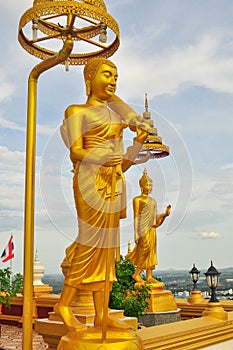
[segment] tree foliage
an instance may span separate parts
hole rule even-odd
[[[135,271],[135,267],[129,259],[125,259],[121,257],[120,261],[115,263],[117,281],[113,283],[112,292],[111,290],[110,296],[109,307],[113,309],[119,309],[124,310],[125,316],[138,317],[142,315],[148,309],[149,305],[148,301],[150,297],[149,291],[150,287],[150,283],[136,284],[134,279],[132,277]]]
[[[0,304],[7,306],[5,307],[9,307],[12,301],[13,297],[14,297],[19,293],[23,286],[23,276],[19,273],[18,273],[11,278],[11,270],[10,268],[6,268],[4,269],[0,269]]]

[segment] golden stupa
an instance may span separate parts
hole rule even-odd
[[[158,137],[158,132],[156,128],[154,126],[154,122],[151,118],[151,114],[148,110],[148,101],[147,94],[145,94],[145,111],[143,114],[143,119],[149,121],[151,128],[148,136],[147,139],[144,143],[140,152],[139,153],[138,157],[139,159],[145,157],[148,153],[149,152],[151,160],[152,159],[165,157],[169,155],[169,147],[162,143],[162,139],[159,135]]]

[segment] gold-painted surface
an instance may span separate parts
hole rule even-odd
[[[170,290],[164,290],[164,285],[159,286],[155,284],[152,284],[150,291],[149,307],[148,312],[160,312],[173,311],[177,310],[177,305],[175,299],[172,294]]]
[[[224,321],[227,320],[227,313],[224,309],[221,303],[222,302],[208,302],[206,305],[206,309],[203,311],[202,316],[207,316],[219,319]]]
[[[157,142],[151,143],[146,141],[143,146],[142,151],[154,151],[155,153],[158,152],[158,156],[160,154],[159,151],[162,151],[163,153],[164,154],[159,157],[165,157],[163,156],[169,155],[169,147],[165,145],[161,144]],[[158,158],[157,156],[156,158]]]
[[[59,316],[53,312],[49,312],[49,319],[42,319],[36,320],[35,325],[35,329],[37,333],[43,336],[44,340],[48,345],[50,350],[53,345],[56,350],[59,342],[59,341],[62,336],[66,335],[67,331],[66,327]],[[136,331],[138,328],[138,322],[137,318],[133,317],[124,317],[123,310],[110,310],[109,313],[115,318],[125,322],[132,330]],[[80,323],[86,324],[93,329],[93,323],[95,315],[87,314],[76,314],[75,316]]]
[[[160,226],[164,221],[166,217],[170,215],[170,205],[168,205],[165,212],[160,214],[157,213],[157,205],[156,200],[149,196],[152,191],[152,180],[148,175],[145,168],[142,178],[138,181],[141,189],[141,194],[133,199],[134,219],[135,245],[134,249],[125,256],[129,258],[136,267],[136,270],[133,276],[138,285],[145,282],[140,275],[142,270],[146,269],[146,281],[151,283],[151,287],[150,292],[151,296],[149,300],[149,312],[158,312],[173,311],[177,309],[177,306],[174,298],[171,292],[164,290],[164,284],[159,282],[152,277],[152,271],[158,263],[156,249],[157,243],[156,232],[156,228]]]
[[[88,290],[82,290],[78,289],[76,294],[74,298],[73,299],[71,306],[73,313],[78,314],[92,314],[95,312],[93,298],[92,292]],[[72,260],[74,254],[75,248],[76,248],[78,243],[75,240],[72,244],[67,247],[65,253],[66,253],[64,258],[61,264],[62,272],[63,273],[65,277],[66,276]],[[85,323],[89,323],[87,322],[82,322]]]
[[[143,119],[147,121],[150,125],[149,135],[148,136],[142,147],[142,148],[139,153],[138,158],[143,158],[149,153],[150,158],[153,159],[165,157],[169,155],[170,151],[169,152],[169,147],[163,144],[162,142],[162,138],[158,136],[158,132],[156,128],[154,128],[154,122],[151,118],[151,114],[148,110],[148,103],[147,94],[145,94],[145,111],[143,114]]]
[[[160,136],[156,136],[149,134],[147,138],[147,141],[155,141],[156,139],[156,143],[158,143],[162,144],[162,138]]]
[[[134,332],[130,331],[116,331],[116,330],[108,332],[106,342],[102,343],[101,338],[101,329],[97,328],[90,327],[86,332],[82,332],[74,334],[68,334],[62,337],[60,341],[58,346],[58,350],[139,350],[143,349],[143,345],[141,340]]]
[[[70,150],[70,156],[74,169],[74,177],[73,181],[74,195],[78,218],[79,230],[76,247],[70,250],[72,257],[69,269],[66,276],[60,300],[54,309],[62,318],[69,331],[83,331],[83,325],[76,318],[70,307],[78,289],[92,290],[95,309],[94,325],[102,330],[102,343],[106,342],[108,332],[118,332],[120,328],[124,332],[129,326],[108,314],[108,306],[109,292],[112,283],[115,279],[114,262],[114,253],[119,241],[119,219],[125,217],[125,186],[123,173],[132,165],[143,143],[148,135],[148,124],[140,119],[134,121],[136,135],[133,146],[129,147],[124,155],[122,146],[123,130],[129,125],[124,121],[129,116],[131,109],[115,96],[117,73],[117,67],[107,59],[97,58],[89,61],[84,69],[84,74],[86,86],[87,100],[83,105],[71,105],[66,109],[64,122],[61,128],[62,137],[66,145]],[[114,110],[126,111],[126,114],[116,114]]]
[[[86,3],[100,8],[101,10],[106,11],[106,6],[103,0],[81,0],[84,3]],[[51,2],[49,3],[61,1],[63,2],[65,0],[34,0],[33,2],[33,6],[40,4],[44,4],[46,2]],[[70,0],[70,1],[77,2],[80,0]]]
[[[192,290],[190,294],[190,295],[187,300],[189,304],[194,304],[203,303],[205,300],[202,295],[200,290]]]
[[[83,41],[91,44],[92,50],[94,46],[97,51],[92,51],[80,53],[72,53],[69,57],[69,63],[72,65],[82,65],[86,63],[89,58],[98,57],[110,57],[118,49],[120,42],[120,37],[118,24],[114,19],[107,11],[104,1],[100,0],[93,1],[71,0],[66,1],[64,0],[39,0],[33,2],[33,7],[27,10],[22,16],[19,23],[18,35],[18,39],[23,48],[33,55],[44,60],[52,56],[55,52],[46,46],[46,41],[51,39],[64,40],[69,33],[74,41]],[[40,36],[34,41],[28,37],[24,28],[27,24],[35,19],[38,21],[37,28],[45,36]],[[114,39],[104,44],[100,43],[95,37],[101,33],[101,27],[103,24],[114,33]],[[55,23],[54,19],[58,20],[64,16],[72,16],[72,20],[69,26],[60,26]],[[75,17],[87,22],[87,25],[82,27],[75,27]]]
[[[156,265],[158,264],[156,248],[157,244],[156,232],[156,228],[160,226],[164,221],[166,217],[170,215],[170,205],[168,205],[165,212],[160,214],[157,213],[157,204],[154,198],[150,197],[149,195],[152,191],[152,181],[149,177],[145,168],[142,178],[138,181],[141,189],[141,194],[133,199],[134,220],[135,246],[132,252],[130,252],[125,256],[129,258],[136,267],[135,273],[133,276],[136,282],[144,282],[140,276],[140,274],[144,268],[146,271],[146,282],[159,283],[154,279],[152,277],[152,272]]]
[[[51,293],[53,289],[53,287],[52,287],[47,284],[42,284],[44,285],[34,285],[33,288],[33,295],[36,297],[38,297],[42,295]]]
[[[80,323],[88,325],[92,325],[94,323],[95,313],[91,313],[87,312],[87,313],[84,312],[80,313],[76,313],[73,307],[72,306],[72,310],[75,315],[75,316]],[[124,310],[109,310],[109,315],[117,319],[121,319],[125,318],[125,320],[127,319],[124,315]],[[53,312],[50,312],[49,315],[49,320],[51,321],[55,321],[62,322],[61,316]]]
[[[223,321],[209,317],[202,317],[186,321],[182,321],[153,327],[146,327],[136,332],[142,339],[145,350],[181,350],[208,349],[211,345],[218,344],[220,349],[225,348],[227,340],[233,339],[233,321]]]
[[[69,37],[65,42],[62,49],[59,54],[56,55],[41,63],[34,67],[29,76],[28,83],[28,98],[27,121],[27,133],[26,156],[26,166],[25,189],[25,205],[24,228],[24,284],[23,291],[24,295],[23,310],[23,350],[27,350],[32,349],[32,331],[33,309],[33,269],[34,247],[34,214],[35,170],[35,156],[36,134],[36,113],[37,91],[37,81],[40,74],[59,63],[67,58],[73,47],[73,42]]]

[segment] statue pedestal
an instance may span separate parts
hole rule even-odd
[[[48,345],[48,350],[56,350],[61,337],[65,336],[67,332],[67,328],[62,321],[59,315],[58,316],[55,312],[51,312],[48,319],[40,319],[36,320],[35,325],[35,329],[38,334],[42,335],[44,340]],[[109,310],[109,313],[111,316],[123,321],[130,326],[136,331],[138,327],[138,322],[137,318],[133,317],[125,317],[122,310]],[[77,314],[75,315],[79,322],[88,325],[88,329],[95,329],[92,327],[95,315],[94,313],[82,314]],[[68,345],[62,345],[67,347],[63,348],[65,349],[73,350],[77,348],[73,347],[68,349]],[[66,337],[63,344],[67,343],[67,339]],[[139,347],[134,349],[140,349]]]
[[[150,292],[151,296],[149,302],[149,312],[159,312],[172,311],[177,310],[177,305],[175,299],[172,294],[170,290],[164,290],[164,285],[165,284],[157,282],[159,283],[153,283]]]
[[[190,295],[188,299],[187,300],[189,304],[196,304],[203,303],[205,300],[202,295],[200,290],[192,290]]]
[[[146,327],[150,327],[158,325],[176,322],[180,321],[180,309],[177,309],[173,311],[161,312],[147,312],[142,316],[139,317],[139,321],[142,325]]]
[[[97,349],[106,350],[142,350],[143,348],[142,341],[134,332],[125,330],[117,330],[111,329],[107,330],[106,341],[102,343],[102,330],[99,328],[91,327],[84,331],[78,333],[72,334],[68,334],[62,337],[59,343],[57,350],[99,350]]]
[[[162,324],[180,321],[180,309],[178,309],[175,299],[172,294],[170,290],[164,290],[164,284],[159,282],[153,283],[150,292],[151,296],[149,302],[149,307],[148,311],[144,313],[144,315],[139,318],[139,322],[143,324],[143,325],[147,327]]]
[[[226,321],[228,316],[227,317],[227,313],[224,309],[221,303],[222,302],[208,302],[206,306],[206,309],[202,312],[202,316],[207,316],[219,319],[223,321]]]

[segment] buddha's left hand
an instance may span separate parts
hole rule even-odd
[[[168,205],[166,209],[165,215],[168,216],[170,215],[171,207],[171,205]]]

